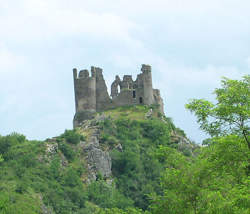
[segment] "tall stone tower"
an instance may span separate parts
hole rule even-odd
[[[154,103],[153,89],[152,82],[152,77],[151,66],[143,64],[141,69],[142,73],[143,88],[144,92],[144,104],[149,105],[155,104]]]
[[[77,69],[73,69],[74,80],[75,100],[76,114],[77,112],[88,111],[96,111],[96,76],[95,71],[94,73],[93,71],[91,76],[89,76],[89,71],[87,70],[81,70],[78,75]]]

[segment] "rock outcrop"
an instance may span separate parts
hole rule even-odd
[[[108,151],[103,151],[100,147],[99,141],[97,137],[96,136],[92,136],[90,140],[86,146],[84,146],[83,150],[86,154],[87,152],[86,159],[88,166],[88,182],[90,182],[97,179],[98,174],[100,174],[102,177],[107,178],[111,177],[112,174],[111,169],[111,158]]]

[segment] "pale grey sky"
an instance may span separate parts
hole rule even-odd
[[[104,75],[109,86],[116,74],[132,74],[135,78],[143,63],[152,65],[154,86],[160,89],[165,103],[165,111],[167,116],[172,117],[176,125],[185,130],[189,137],[197,142],[201,142],[206,136],[199,130],[194,118],[183,106],[192,98],[202,98],[213,99],[212,91],[219,86],[221,77],[238,78],[250,72],[250,0],[118,0],[14,0],[8,1],[0,0],[0,135],[5,135],[14,131],[22,133],[31,139],[43,139],[60,134],[66,129],[72,128],[72,120],[74,112],[74,105],[72,71],[73,66],[79,69],[88,68],[92,65],[104,68]]]

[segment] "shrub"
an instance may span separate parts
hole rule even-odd
[[[74,130],[65,130],[64,134],[62,135],[68,143],[75,144],[75,145],[79,143],[81,139],[81,135],[79,134]]]
[[[73,161],[75,157],[75,153],[73,149],[72,150],[71,146],[65,143],[60,143],[59,146],[59,148],[67,159],[70,161]]]

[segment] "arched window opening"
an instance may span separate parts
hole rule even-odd
[[[143,104],[143,98],[141,96],[139,100],[140,104]]]

